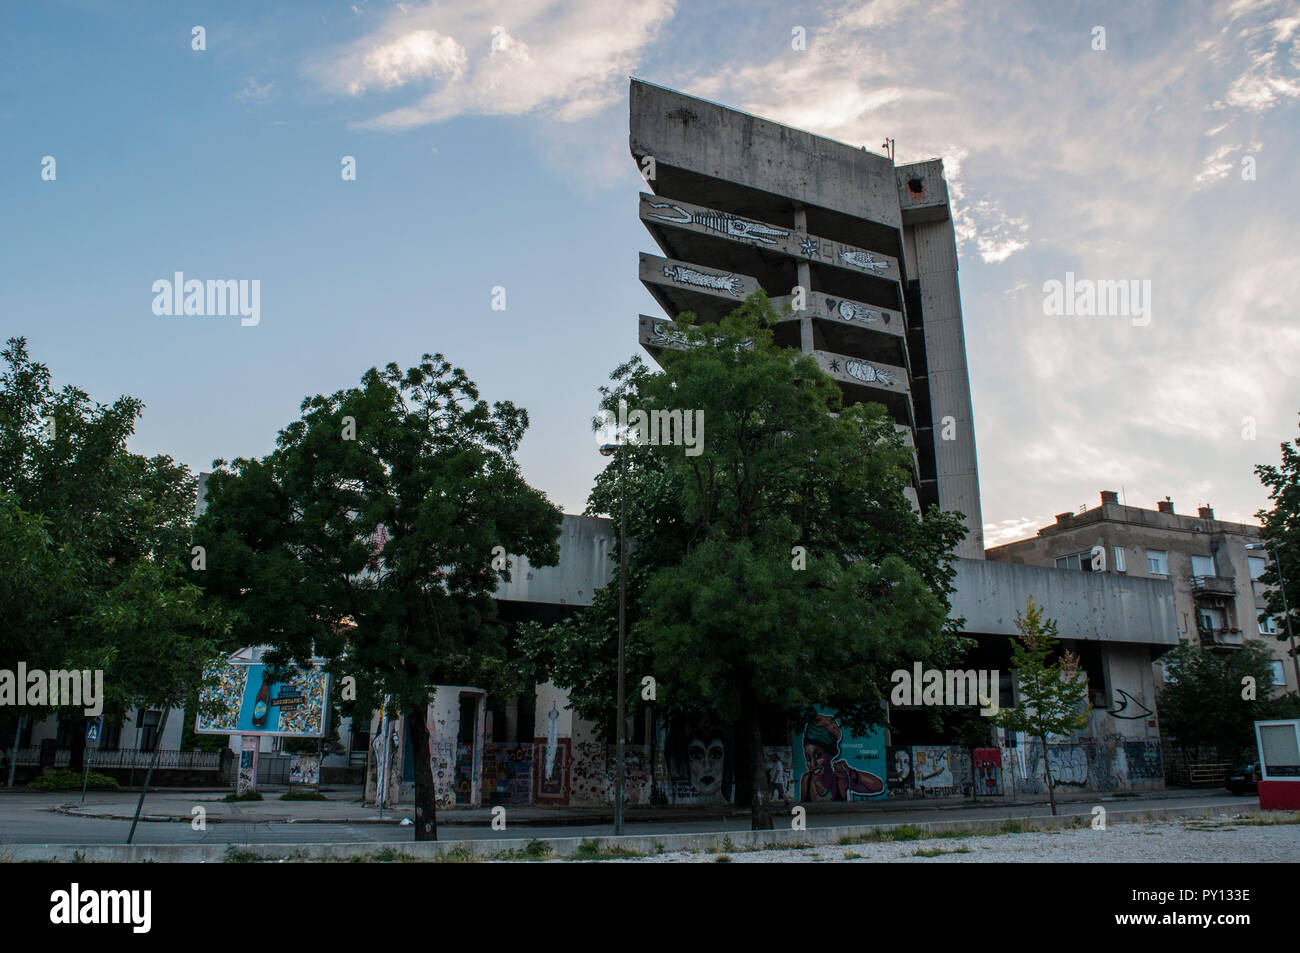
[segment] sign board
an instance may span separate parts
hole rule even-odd
[[[86,729],[85,739],[87,743],[94,743],[99,741],[102,728],[102,720],[88,723]]]
[[[200,693],[200,712],[196,719],[195,731],[199,734],[231,734],[304,738],[318,738],[324,735],[328,700],[328,675],[316,669],[295,672],[284,681],[271,681],[268,668],[262,663],[225,660],[209,668],[204,676],[208,683]],[[202,712],[210,704],[216,705],[213,714],[206,715]]]
[[[1260,767],[1258,787],[1261,808],[1267,810],[1300,810],[1300,719],[1282,719],[1280,720],[1255,722],[1255,728]]]

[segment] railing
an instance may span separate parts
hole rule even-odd
[[[218,770],[221,765],[221,753],[192,750],[164,750],[157,752],[158,757],[157,768],[161,770]],[[147,769],[153,762],[155,752],[132,749],[106,750],[86,749],[86,755],[92,768],[136,768]],[[40,761],[40,747],[18,749],[17,765],[38,765]],[[71,751],[64,749],[55,751],[54,767],[67,767],[70,763]]]
[[[1210,575],[1195,575],[1188,578],[1194,592],[1207,594],[1236,595],[1236,584],[1234,579],[1230,577],[1222,577]]]

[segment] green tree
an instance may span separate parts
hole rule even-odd
[[[761,725],[777,721],[804,722],[831,706],[847,728],[861,730],[884,721],[887,674],[903,661],[947,658],[962,646],[949,615],[953,547],[964,533],[960,515],[932,510],[921,521],[904,496],[914,457],[883,406],[843,406],[838,385],[809,356],[775,346],[770,328],[780,317],[760,292],[717,325],[697,326],[692,315],[682,315],[673,328],[685,347],[662,353],[663,373],[652,373],[636,358],[616,369],[601,396],[605,419],[642,411],[702,412],[704,427],[697,453],[682,445],[624,444],[595,483],[588,512],[618,513],[621,453],[631,546],[628,571],[629,661],[633,677],[655,676],[662,707],[720,718],[736,727],[739,792],[748,789],[754,829],[772,828]],[[608,724],[612,700],[617,576],[586,615],[544,635],[534,629],[525,642],[543,670],[568,688],[579,712]],[[629,710],[641,700],[630,691]]]
[[[1262,484],[1268,488],[1273,507],[1256,513],[1262,524],[1261,535],[1272,557],[1259,581],[1269,587],[1267,607],[1257,621],[1263,621],[1271,616],[1278,620],[1278,640],[1290,642],[1291,633],[1300,629],[1300,437],[1280,445],[1281,465],[1256,465],[1255,472]],[[1292,668],[1300,679],[1300,663],[1294,656],[1297,646],[1291,644],[1289,651],[1292,655]],[[1285,580],[1285,589],[1280,585]]]
[[[1059,649],[1057,622],[1046,617],[1030,596],[1024,615],[1017,614],[1015,623],[1020,635],[1013,644],[1011,668],[1016,677],[1018,703],[1014,708],[1002,709],[993,717],[998,725],[1009,732],[1023,732],[1042,744],[1051,813],[1057,814],[1054,792],[1055,783],[1047,754],[1049,734],[1067,735],[1086,726],[1089,715],[1086,677],[1081,675],[1076,657],[1067,650],[1055,662]]]
[[[303,401],[302,416],[280,432],[274,452],[259,460],[218,461],[208,484],[208,503],[197,537],[209,547],[206,584],[238,613],[237,630],[249,644],[270,644],[269,663],[285,666],[323,655],[336,679],[355,677],[357,694],[353,712],[365,718],[387,698],[406,718],[415,752],[430,751],[426,717],[432,685],[472,683],[492,690],[512,682],[518,671],[491,595],[501,581],[510,579],[507,553],[526,556],[533,565],[556,564],[561,513],[521,477],[514,455],[528,424],[527,412],[506,401],[487,405],[468,376],[440,355],[425,355],[419,365],[402,372],[395,363],[365,372],[358,387]],[[430,758],[415,757],[416,840],[436,839],[436,800]]]
[[[189,471],[162,454],[151,458],[128,452],[126,444],[144,404],[125,395],[106,406],[74,386],[54,390],[49,368],[31,359],[24,338],[12,338],[0,354],[6,365],[0,380],[0,494],[8,500],[1,518],[17,533],[5,545],[25,548],[24,585],[34,596],[28,606],[8,597],[0,607],[0,624],[12,635],[0,653],[6,663],[21,658],[31,667],[103,669],[106,719],[120,721],[126,709],[140,704],[165,709],[180,703],[200,680],[203,665],[226,630],[224,615],[200,604],[201,591],[192,584],[189,562],[195,483]],[[83,709],[63,707],[58,716],[73,729],[72,768],[79,769],[84,750]]]
[[[1183,749],[1212,748],[1231,759],[1252,760],[1255,748],[1254,721],[1291,716],[1298,710],[1295,694],[1274,698],[1270,697],[1269,689],[1273,682],[1271,666],[1272,656],[1265,643],[1247,639],[1240,648],[1218,656],[1199,645],[1182,642],[1164,657],[1165,682],[1158,698],[1161,726],[1165,733]]]

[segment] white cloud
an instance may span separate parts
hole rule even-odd
[[[501,11],[479,2],[463,1],[400,9],[370,35],[331,57],[312,64],[308,70],[323,86],[362,96],[377,87],[387,90],[400,89],[409,100],[358,123],[359,127],[395,131],[468,115],[520,115],[537,112],[565,123],[588,117],[624,97],[627,76],[674,10],[674,0],[631,0],[616,4],[593,0],[563,3],[552,0],[528,0]]]

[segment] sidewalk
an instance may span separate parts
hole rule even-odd
[[[360,786],[335,788],[323,791],[328,801],[279,801],[283,789],[263,789],[265,800],[228,803],[221,800],[229,789],[181,790],[170,789],[152,790],[146,797],[140,820],[158,822],[191,822],[196,805],[204,809],[207,822],[269,823],[396,824],[414,815],[412,804],[390,805],[381,812],[360,802]],[[961,797],[925,799],[887,799],[882,801],[803,805],[809,814],[843,817],[846,824],[854,818],[879,817],[886,822],[892,814],[983,808],[1048,805],[1046,796],[1025,797],[992,797],[974,801]],[[51,810],[70,816],[105,819],[132,819],[139,792],[90,792],[83,807],[78,796],[65,792],[47,795]],[[599,824],[612,822],[611,806],[554,807],[530,805],[505,805],[511,823],[531,826]],[[749,817],[749,806],[724,805],[656,807],[629,805],[625,811],[627,822],[664,823]],[[1153,800],[1175,801],[1218,793],[1218,789],[1175,788],[1120,796],[1090,792],[1058,793],[1057,804],[1084,802],[1100,804]],[[443,808],[438,811],[438,825],[483,825],[492,821],[492,807],[474,808]],[[777,814],[789,811],[777,804]]]

